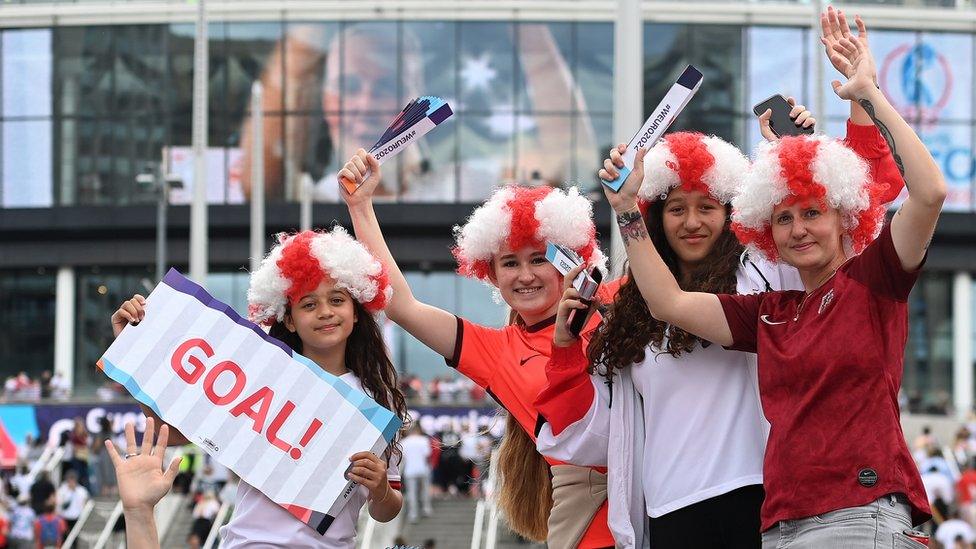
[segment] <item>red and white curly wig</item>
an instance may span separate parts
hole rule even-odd
[[[490,283],[491,260],[505,245],[512,250],[518,250],[527,246],[544,247],[549,241],[576,251],[589,266],[604,267],[606,260],[596,240],[591,201],[580,195],[576,187],[565,191],[546,186],[538,187],[507,186],[499,189],[483,204],[474,211],[465,224],[454,228],[456,244],[452,251],[459,264],[458,273]]]
[[[344,289],[370,312],[382,311],[393,295],[385,266],[368,251],[365,246],[350,236],[344,228],[337,226],[330,231],[305,231],[295,234],[279,233],[276,238],[278,242],[264,259],[258,269],[251,274],[250,285],[247,293],[249,318],[256,323],[267,325],[283,320],[288,307],[315,289],[327,277],[334,281],[337,288]]]
[[[778,261],[779,255],[772,236],[771,219],[775,207],[780,205],[811,204],[837,209],[841,215],[844,234],[844,247],[858,254],[879,234],[883,224],[885,209],[883,195],[888,186],[874,182],[870,175],[868,165],[854,152],[838,140],[823,135],[785,137],[777,141],[760,143],[752,167],[739,192],[733,200],[733,230],[740,241],[750,250],[761,254],[772,261]]]
[[[730,203],[749,168],[749,161],[736,147],[715,136],[709,136],[696,132],[676,132],[665,135],[660,142],[650,149],[644,159],[644,178],[638,193],[640,199],[649,202],[665,197],[673,189],[679,187],[688,192],[699,191],[724,204]]]

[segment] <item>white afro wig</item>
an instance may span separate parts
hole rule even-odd
[[[278,242],[264,259],[258,269],[252,273],[248,291],[249,317],[254,322],[268,325],[283,319],[289,305],[313,290],[327,277],[335,281],[336,287],[346,290],[353,298],[371,312],[382,310],[392,297],[392,291],[384,265],[342,227],[337,226],[328,232],[306,231],[290,235],[284,233],[277,235]]]

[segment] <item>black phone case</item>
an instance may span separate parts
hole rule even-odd
[[[798,127],[789,116],[789,112],[793,109],[782,95],[776,94],[762,101],[753,107],[753,111],[756,116],[760,115],[768,109],[772,109],[772,114],[770,120],[770,126],[773,131],[778,137],[800,135],[809,135],[814,133],[814,126],[807,128]]]
[[[578,338],[581,331],[589,314],[589,312],[593,305],[592,301],[588,302],[589,307],[585,310],[575,309],[570,313],[569,324],[569,330],[573,337]],[[602,273],[598,270],[594,270],[591,276],[598,284],[598,289],[600,284],[602,281]]]

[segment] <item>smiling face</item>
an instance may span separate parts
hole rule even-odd
[[[493,256],[491,280],[498,288],[505,302],[530,325],[553,315],[561,295],[562,277],[556,269],[545,257],[545,248],[526,247],[514,252],[505,246]]]
[[[352,297],[344,290],[335,287],[335,282],[326,276],[313,292],[307,294],[291,305],[289,314],[285,315],[285,325],[290,332],[297,333],[302,342],[303,348],[321,351],[328,351],[340,345],[344,346],[357,320]]]
[[[662,215],[664,231],[668,243],[678,257],[683,273],[687,273],[705,259],[709,254],[725,228],[727,215],[725,206],[713,198],[699,191],[687,192],[680,188],[676,188],[669,193],[665,202]]]
[[[817,271],[825,269],[845,258],[842,242],[843,233],[841,216],[837,209],[822,206],[815,203],[798,204],[788,205],[781,204],[775,207],[771,219],[772,235],[781,259],[791,265],[802,271]]]

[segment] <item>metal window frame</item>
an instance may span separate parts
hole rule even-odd
[[[207,1],[208,18],[212,21],[315,21],[377,20],[532,21],[613,21],[617,2],[610,0],[465,0],[363,0],[354,3],[343,0],[280,0],[226,1]],[[0,8],[0,28],[102,24],[194,23],[196,6],[182,0],[142,1],[133,0],[77,3],[7,4]],[[749,2],[685,2],[644,0],[641,6],[644,21],[757,25],[809,26],[815,14],[816,4]],[[879,29],[962,31],[976,32],[976,10],[948,8],[863,5],[850,4],[847,9],[857,11]]]

